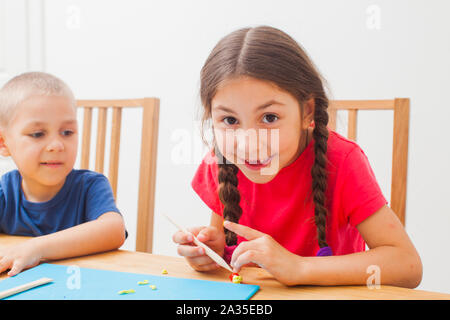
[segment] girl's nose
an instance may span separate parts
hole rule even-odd
[[[242,129],[238,129],[235,134],[236,142],[236,146],[238,157],[242,159],[249,160],[258,160],[258,135],[255,129],[248,129],[244,130]]]
[[[61,139],[54,139],[47,145],[46,150],[46,151],[51,152],[56,152],[63,151],[64,149],[64,144],[59,140]]]

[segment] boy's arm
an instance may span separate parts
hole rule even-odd
[[[79,256],[115,249],[120,247],[123,243],[125,239],[125,231],[123,219],[121,215],[115,212],[108,212],[103,214],[95,220],[83,223],[79,225],[47,235],[33,238],[18,245],[4,251],[0,251],[0,273],[11,268],[7,276],[14,276],[24,269],[32,267],[36,265],[42,260],[54,260]]]
[[[115,212],[108,212],[103,214],[95,220],[90,221],[67,229],[33,239],[36,249],[40,252],[41,260],[54,260],[78,256],[115,249],[120,247],[125,240],[125,229],[123,219],[121,215]]]

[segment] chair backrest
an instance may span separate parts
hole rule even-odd
[[[391,208],[397,215],[404,226],[405,222],[406,197],[407,185],[408,144],[409,132],[409,120],[410,100],[407,98],[397,98],[390,100],[331,100],[329,104],[329,128],[336,131],[336,119],[338,110],[348,110],[348,131],[347,135],[349,139],[356,141],[357,116],[359,110],[393,110],[394,114],[393,121],[393,142],[392,165],[391,190]]]
[[[153,238],[153,227],[157,147],[159,112],[159,98],[144,98],[142,99],[112,100],[77,100],[77,108],[83,108],[83,123],[81,147],[81,160],[80,165],[81,169],[90,169],[89,164],[91,144],[91,129],[93,109],[98,108],[98,116],[96,145],[95,166],[92,170],[103,174],[104,168],[107,113],[108,109],[112,110],[111,140],[110,148],[109,171],[107,175],[116,199],[117,194],[119,159],[121,128],[122,110],[128,108],[142,108],[142,127],[139,181],[138,205],[136,239],[136,251],[152,252]]]

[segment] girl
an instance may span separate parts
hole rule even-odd
[[[305,52],[290,36],[274,28],[264,26],[238,30],[223,38],[212,51],[201,71],[201,98],[204,109],[203,123],[211,122],[214,135],[212,151],[204,158],[192,182],[192,187],[213,212],[210,226],[190,228],[191,232],[230,262],[236,273],[245,265],[256,265],[265,269],[281,282],[287,285],[309,284],[316,285],[343,285],[366,284],[369,270],[378,270],[381,283],[414,288],[420,283],[422,275],[421,260],[398,218],[389,207],[377,183],[366,156],[357,144],[328,129],[328,101],[320,75]],[[181,232],[173,234],[173,241],[178,244],[178,253],[186,258],[189,264],[199,272],[219,268],[205,253],[203,249],[193,244],[191,235]],[[365,242],[370,249],[365,252]]]

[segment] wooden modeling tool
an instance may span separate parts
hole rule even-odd
[[[163,215],[176,227],[181,231],[188,234],[192,235],[193,239],[193,242],[197,245],[203,248],[204,248],[206,254],[219,265],[224,268],[230,271],[231,272],[233,272],[232,268],[228,265],[222,257],[221,257],[214,251],[205,244],[198,240],[197,237],[178,224],[167,215],[165,214]]]
[[[0,299],[3,299],[12,295],[23,292],[28,290],[48,283],[53,282],[53,279],[47,278],[42,278],[16,287],[0,292]]]

